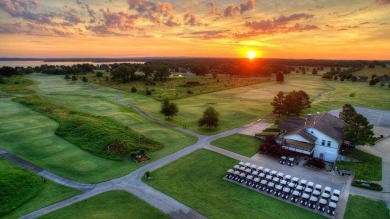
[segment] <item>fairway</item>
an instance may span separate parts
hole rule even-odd
[[[41,177],[21,168],[7,160],[0,158],[0,179],[1,188],[0,186],[1,201],[4,201],[2,198],[9,198],[4,195],[12,191],[9,189],[15,189],[12,193],[12,198],[5,201],[5,203],[1,203],[0,210],[4,207],[10,207],[9,204],[12,204],[12,206],[17,208],[1,217],[3,218],[17,218],[35,210],[42,208],[80,193],[80,191],[59,185],[50,181],[42,181]],[[16,181],[8,181],[10,180],[14,180],[11,174],[23,176],[23,178]],[[35,183],[31,183],[31,179],[35,179]],[[3,183],[10,183],[8,186]],[[23,185],[23,187],[19,187],[17,186]],[[2,178],[2,176],[6,177],[8,178]]]
[[[366,218],[375,219],[388,219],[390,216],[390,212],[386,205],[386,203],[382,201],[378,201],[363,197],[355,195],[350,195],[348,201],[346,211],[344,217],[344,219],[368,219]]]
[[[124,175],[145,164],[137,164],[130,160],[124,161],[112,161],[97,157],[77,147],[54,134],[54,131],[58,125],[55,121],[9,99],[3,98],[0,103],[0,121],[2,121],[0,128],[0,146],[8,151],[29,161],[36,165],[60,175],[66,177],[76,180],[90,183],[103,181]],[[153,123],[145,119],[131,110],[121,108],[113,103],[106,103],[112,111],[104,114],[108,116],[112,113],[113,118],[117,119],[125,125],[128,125],[145,135],[148,135],[155,140],[163,142],[166,146],[163,150],[149,153],[153,160],[158,159],[174,152],[195,142],[195,138],[164,127]],[[86,98],[81,101],[88,102],[94,100]],[[99,99],[93,103],[97,106]]]
[[[110,191],[91,198],[84,201],[80,202],[74,204],[56,211],[40,217],[41,218],[49,219],[50,218],[54,219],[65,218],[69,219],[70,218],[74,219],[95,218],[105,219],[110,218],[123,219],[132,218],[143,219],[160,218],[169,218],[168,216],[156,209],[134,196],[124,191]]]
[[[223,179],[227,169],[236,164],[236,160],[224,156],[204,149],[201,149],[152,173],[153,179],[146,182],[157,189],[178,200],[209,218],[285,218],[298,219],[325,218],[322,216],[276,199],[271,198],[238,185],[234,184]]]
[[[222,138],[218,139],[212,142],[211,143],[211,144],[224,149],[240,154],[244,156],[251,157],[259,151],[259,147],[260,145],[263,141],[260,139],[253,136],[251,136],[240,134],[235,134]]]

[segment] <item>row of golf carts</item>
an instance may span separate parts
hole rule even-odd
[[[312,182],[308,182],[304,179],[300,180],[296,177],[292,177],[289,175],[285,175],[280,172],[248,163],[240,162],[239,164],[228,170],[225,178],[231,180],[232,180],[260,191],[266,192],[290,201],[314,209],[316,209],[322,212],[326,212],[330,215],[334,216],[340,194],[340,190],[333,190],[329,187],[323,187],[319,184],[315,184]]]

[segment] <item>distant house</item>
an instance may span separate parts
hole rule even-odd
[[[308,115],[305,119],[295,118],[289,118],[279,124],[279,128],[283,132],[276,137],[277,142],[282,145],[282,147],[288,150],[308,155],[312,155],[313,157],[320,158],[327,162],[335,163],[337,159],[340,146],[343,142],[343,129],[345,125],[345,122],[334,116],[328,113],[322,114],[317,113],[316,115]]]
[[[378,78],[380,82],[390,82],[390,77],[386,75],[377,77]]]
[[[368,77],[364,76],[357,76],[357,80],[355,81],[360,82],[367,82],[368,81]]]

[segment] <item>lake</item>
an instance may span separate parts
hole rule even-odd
[[[82,64],[87,63],[95,65],[100,64],[98,65],[105,64],[123,63],[140,64],[144,64],[145,62],[124,61],[118,62],[53,62],[35,61],[0,61],[0,67],[4,66],[17,67],[26,67],[30,66],[33,67],[40,66],[45,64],[50,65],[62,65],[69,66],[77,64]]]

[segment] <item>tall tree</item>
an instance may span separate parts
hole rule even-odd
[[[145,79],[146,79],[152,75],[154,71],[154,68],[151,66],[147,64],[144,64],[141,69],[141,70],[144,74]]]
[[[132,67],[127,65],[120,65],[113,70],[112,69],[111,75],[112,79],[118,82],[120,82],[125,83],[130,81],[135,80],[135,74],[136,70]]]
[[[177,106],[177,104],[169,102],[169,98],[168,100],[167,98],[163,100],[161,107],[160,113],[164,114],[165,116],[169,118],[169,119],[177,114],[179,110]]]
[[[344,128],[344,135],[345,139],[351,140],[356,145],[363,145],[367,144],[374,145],[376,140],[374,136],[373,130],[373,125],[368,122],[367,118],[360,114],[356,114],[351,120]]]
[[[200,64],[198,64],[191,67],[191,72],[199,76],[203,76],[209,73],[209,68],[208,70],[207,66]]]
[[[273,112],[274,114],[278,114],[279,118],[283,112],[283,104],[285,99],[285,95],[284,95],[283,91],[279,91],[277,95],[277,96],[274,97],[273,102],[271,102],[271,105],[274,107]]]
[[[313,75],[317,75],[318,73],[317,68],[313,68],[312,73]]]
[[[345,104],[342,109],[342,110],[339,114],[339,118],[347,123],[349,123],[351,122],[353,118],[357,113],[353,106],[349,104]]]
[[[284,76],[282,72],[278,72],[276,75],[276,81],[279,82],[284,82]]]
[[[219,114],[213,107],[209,106],[203,113],[203,116],[198,120],[198,124],[200,127],[205,126],[209,129],[218,127],[219,118]]]
[[[85,84],[86,83],[88,82],[88,78],[84,76],[83,78],[82,76],[82,80]]]
[[[297,92],[295,90],[286,95],[286,96],[283,102],[283,106],[282,113],[283,114],[289,117],[290,115],[294,115],[298,117],[299,117],[302,112],[306,109],[311,107],[310,97],[309,97],[307,93],[301,90]]]
[[[76,76],[74,75],[73,74],[71,79],[74,83],[75,82],[78,80]]]
[[[158,66],[155,73],[154,74],[154,79],[157,80],[161,81],[165,80],[169,77],[170,73],[168,68],[164,65],[159,65],[161,66]]]

